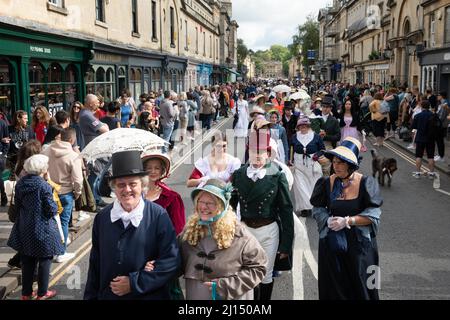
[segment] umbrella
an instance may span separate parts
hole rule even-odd
[[[277,93],[280,92],[284,92],[288,93],[291,92],[291,88],[289,86],[285,85],[278,85],[273,88],[273,91]]]
[[[289,99],[292,100],[304,100],[311,99],[311,98],[306,91],[302,90],[299,91],[294,93],[289,96]]]
[[[97,159],[110,157],[113,153],[123,151],[133,150],[146,151],[164,146],[167,142],[158,136],[150,132],[141,129],[127,128],[118,128],[102,134],[91,141],[83,150],[81,154],[88,162],[92,162]]]

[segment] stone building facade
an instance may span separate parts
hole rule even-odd
[[[51,113],[68,108],[74,100],[83,100],[86,93],[102,94],[107,102],[117,98],[123,89],[129,88],[133,97],[138,98],[141,93],[161,89],[181,92],[198,85],[209,85],[234,79],[237,65],[236,44],[237,23],[232,18],[232,5],[230,0],[140,0],[122,1],[100,0],[34,0],[24,1],[0,0],[0,106],[10,115],[14,110],[23,109],[30,111],[37,105],[46,105]]]

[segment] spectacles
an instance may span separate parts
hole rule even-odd
[[[199,252],[198,251],[197,256],[201,258],[206,258],[208,260],[213,260],[215,259],[215,255],[211,253],[207,254],[204,252]]]
[[[129,186],[131,190],[132,189],[136,188],[138,185],[138,183],[137,182],[133,182],[129,183],[119,183],[115,185],[115,188],[118,189],[124,189],[128,186]]]
[[[200,201],[200,200],[196,202],[198,203],[196,204],[200,205],[200,204],[205,206],[209,209],[215,209],[216,207],[216,203],[212,202],[210,202]]]
[[[211,268],[202,264],[196,264],[194,267],[196,270],[205,272],[206,273],[211,273],[214,271]]]

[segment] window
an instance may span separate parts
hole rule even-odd
[[[157,40],[157,25],[156,20],[157,16],[156,12],[156,1],[152,1],[152,40]]]
[[[430,16],[430,33],[429,37],[430,41],[430,47],[433,48],[434,48],[436,44],[435,41],[435,24],[436,26],[435,16],[433,12]]]
[[[199,46],[198,27],[194,28],[196,29],[196,54],[198,54]]]
[[[210,54],[209,57],[212,58],[213,44],[212,39],[212,35],[210,35],[210,39],[209,50]]]
[[[219,50],[218,39],[216,39],[216,60],[219,59]]]
[[[447,7],[445,11],[446,11],[445,18],[445,43],[450,43],[450,7]]]
[[[16,102],[17,101],[16,96],[17,91],[16,88],[16,83],[14,77],[14,71],[12,65],[8,60],[0,60],[0,108],[6,111],[10,115],[14,111]]]
[[[86,82],[86,92],[89,93],[98,95],[99,94],[103,96],[105,104],[111,102],[115,97],[114,93],[115,81],[115,74],[113,66],[95,66],[89,70],[85,78]]]
[[[96,0],[96,20],[98,21],[105,22],[104,7],[104,0]]]
[[[170,41],[171,47],[175,47],[175,20],[174,13],[175,15],[174,8],[172,7],[170,7],[170,33],[171,43]]]
[[[130,69],[129,80],[129,84],[130,84],[129,88],[132,95],[132,96],[136,98],[140,96],[142,92],[142,72],[140,68],[132,68]]]
[[[203,32],[203,56],[206,56],[206,32]]]
[[[159,69],[152,69],[152,78],[151,76],[152,84],[152,90],[156,91],[160,89],[162,89],[161,82],[161,70]]]
[[[185,45],[186,43],[185,48],[185,50],[188,50],[189,46],[188,31],[188,23],[186,19],[185,21]]]
[[[62,8],[64,7],[64,1],[62,0],[49,0],[47,1],[55,6]]]
[[[137,5],[137,0],[132,0],[132,31],[134,34],[138,34],[138,22]]]

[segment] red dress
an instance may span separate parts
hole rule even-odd
[[[42,145],[44,142],[47,131],[47,126],[45,122],[39,122],[34,129],[34,131],[36,135],[36,138]]]
[[[185,211],[184,205],[180,195],[176,192],[169,188],[168,186],[161,182],[156,184],[161,187],[162,191],[158,199],[153,202],[163,207],[168,213],[174,227],[177,235],[180,234],[184,227],[186,222]]]

